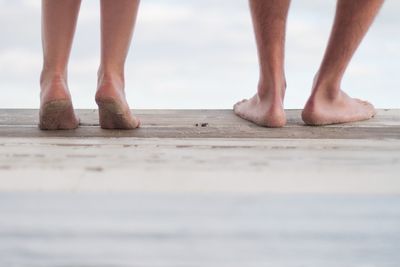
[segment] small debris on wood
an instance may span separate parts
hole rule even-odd
[[[209,124],[207,123],[196,123],[195,126],[198,127],[208,127]]]

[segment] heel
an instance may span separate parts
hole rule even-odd
[[[39,116],[39,128],[43,130],[68,130],[77,128],[79,125],[79,120],[76,119],[73,108],[72,103],[68,100],[53,100],[55,101],[50,101],[42,105]]]
[[[99,119],[100,127],[104,129],[124,129],[129,130],[134,129],[139,127],[139,122],[135,119],[133,119],[131,113],[130,115],[130,110],[124,110],[121,104],[114,100],[99,100],[95,102],[97,102],[99,109]]]

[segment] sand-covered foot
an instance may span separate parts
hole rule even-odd
[[[128,130],[137,128],[141,125],[139,119],[135,117],[132,113],[126,100],[124,91],[123,82],[121,82],[116,79],[104,79],[100,81],[96,95],[96,102],[99,108],[99,120],[101,128],[106,129],[121,129]]]
[[[234,111],[236,115],[244,119],[252,122],[260,126],[269,127],[283,127],[286,123],[286,118],[283,106],[281,99],[273,100],[270,98],[261,99],[257,94],[250,99],[243,100],[239,102],[234,105]]]
[[[79,119],[75,114],[71,99],[66,83],[62,78],[54,77],[47,79],[42,77],[41,84],[41,88],[39,120],[39,128],[43,130],[69,130],[77,128],[79,125]]]
[[[312,96],[308,101],[302,113],[302,120],[308,125],[325,125],[361,121],[371,119],[376,115],[376,111],[373,105],[369,102],[358,99],[352,98],[342,91],[341,90],[337,97],[333,98],[318,96]]]

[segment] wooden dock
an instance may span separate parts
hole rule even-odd
[[[215,138],[230,139],[236,138],[241,139],[327,139],[359,139],[364,140],[391,139],[400,140],[400,110],[380,110],[377,117],[368,121],[321,127],[306,127],[300,117],[300,110],[287,110],[288,122],[286,127],[278,129],[269,129],[257,126],[235,116],[231,110],[139,110],[134,112],[140,117],[143,124],[141,128],[134,131],[111,131],[99,129],[97,110],[79,110],[78,113],[81,120],[82,127],[74,131],[59,131],[53,132],[39,131],[37,127],[38,121],[37,110],[16,109],[12,110],[0,110],[0,137],[25,137],[29,138],[44,137],[72,137],[76,138],[91,137],[107,137],[114,138],[118,137],[188,139],[198,138],[203,139]]]
[[[380,110],[377,117],[369,121],[323,127],[304,127],[298,110],[288,110],[289,124],[283,129],[271,129],[259,127],[238,118],[229,110],[139,110],[134,112],[142,119],[143,128],[133,131],[115,131],[103,130],[98,127],[97,110],[78,110],[83,125],[78,130],[49,132],[37,130],[37,110],[0,110],[0,266],[53,267],[75,266],[126,267],[273,267],[348,267],[398,267],[400,260],[400,136],[400,110]]]
[[[140,110],[136,112],[143,122],[142,128],[132,131],[117,131],[103,130],[98,127],[96,110],[82,110],[78,112],[83,126],[73,131],[40,131],[37,127],[37,110],[1,110],[0,115],[0,191],[16,190],[65,191],[136,191],[221,192],[318,193],[400,193],[400,110],[380,110],[377,117],[369,121],[324,127],[314,127],[304,126],[300,119],[300,110],[288,110],[288,126],[280,129],[262,128],[236,117],[229,110]]]

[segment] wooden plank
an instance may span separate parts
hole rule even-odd
[[[166,267],[193,266],[221,267],[298,266],[356,267],[367,266],[396,267],[400,261],[400,207],[400,110],[382,110],[377,118],[365,122],[325,127],[306,127],[301,124],[299,110],[289,111],[289,125],[281,129],[261,128],[242,120],[225,110],[145,110],[137,112],[144,122],[144,128],[134,131],[109,131],[98,129],[96,110],[79,110],[84,125],[76,131],[45,132],[37,130],[37,110],[0,110],[0,266],[115,266]]]
[[[0,194],[0,266],[38,266],[49,267],[74,266],[195,267],[199,266],[216,267],[286,267],[290,266],[327,267],[369,266],[396,267],[400,261],[400,198],[396,196],[377,196],[297,195],[293,196],[283,195],[185,194],[76,194],[16,193]]]
[[[66,191],[93,192],[221,192],[262,193],[327,193],[350,194],[400,194],[400,140],[382,140],[274,139],[178,139],[84,138],[0,138],[0,191],[47,191],[51,192]]]
[[[106,131],[98,128],[95,110],[79,110],[84,125],[76,131],[42,132],[35,125],[37,110],[1,110],[0,116],[0,266],[118,266],[158,267],[163,266],[251,267],[268,266],[336,266],[371,266],[394,267],[398,265],[400,245],[400,178],[400,151],[399,124],[400,112],[396,110],[382,110],[377,118],[366,122],[325,127],[304,127],[299,119],[299,111],[289,111],[289,125],[282,129],[268,129],[255,126],[234,116],[231,111],[217,110],[147,110],[138,112],[144,122],[144,127],[136,131]],[[194,126],[206,122],[208,127]]]
[[[133,112],[140,117],[145,126],[167,126],[194,127],[196,124],[207,123],[211,125],[223,127],[229,127],[238,125],[245,125],[257,128],[255,125],[239,118],[230,110],[134,110]],[[12,126],[16,125],[27,126],[36,126],[38,123],[38,110],[32,109],[0,109],[0,126]],[[332,127],[381,127],[400,126],[400,109],[381,109],[375,118],[367,121],[329,126]],[[98,126],[98,119],[97,110],[91,109],[78,109],[77,113],[81,119],[83,126]],[[301,110],[286,110],[288,121],[287,127],[300,127],[304,125],[301,119]]]
[[[301,127],[294,129],[290,127],[275,129],[257,127],[251,127],[238,125],[237,127],[222,127],[218,126],[198,127],[176,127],[172,126],[166,127],[149,127],[144,126],[139,129],[132,131],[122,131],[118,130],[114,131],[107,130],[103,130],[97,127],[81,127],[72,131],[41,131],[36,127],[32,126],[24,127],[18,126],[0,127],[0,137],[39,137],[43,138],[56,137],[62,137],[69,138],[73,137],[88,138],[92,137],[115,138],[129,137],[132,138],[177,138],[181,139],[188,138],[261,138],[288,139],[384,139],[393,139],[400,140],[400,127],[345,127],[341,128],[325,127]]]
[[[97,114],[95,110],[80,110],[79,113],[81,117],[83,126],[73,131],[66,131],[46,132],[38,130],[36,126],[37,120],[37,110],[0,110],[0,137],[124,137],[147,138],[284,138],[309,139],[400,139],[400,110],[381,110],[377,117],[369,121],[323,127],[314,127],[304,126],[300,119],[300,110],[288,110],[289,123],[287,127],[279,129],[271,129],[260,127],[236,117],[231,111],[227,110],[140,110],[136,112],[141,118],[143,122],[143,128],[133,131],[110,131],[98,129]]]

